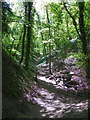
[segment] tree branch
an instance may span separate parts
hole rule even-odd
[[[73,20],[73,24],[75,27],[76,31],[78,34],[81,39],[81,34],[80,36],[79,32],[77,28],[77,24],[74,18],[68,10],[66,4],[67,3],[64,3],[64,7],[69,15],[72,19]]]

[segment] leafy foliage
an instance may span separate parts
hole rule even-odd
[[[77,65],[81,68],[85,69],[86,64],[87,56],[82,53],[71,53],[72,57],[76,58],[78,60]]]
[[[65,4],[70,13],[69,15],[65,8],[63,2],[57,3],[53,2],[48,4],[44,7],[45,11],[45,12],[42,16],[33,5],[32,8],[30,15],[32,16],[29,22],[28,19],[28,9],[27,9],[25,14],[25,6],[28,6],[28,3],[23,3],[25,4],[19,3],[17,3],[20,8],[19,10],[17,7],[17,11],[12,11],[9,4],[5,3],[3,3],[3,35],[4,33],[3,40],[3,48],[7,50],[11,57],[14,58],[19,64],[22,54],[22,49],[24,49],[23,60],[21,65],[24,66],[25,66],[25,61],[27,54],[26,56],[27,39],[31,38],[30,39],[30,51],[29,58],[30,56],[29,63],[29,70],[34,71],[36,71],[32,69],[35,69],[36,66],[35,61],[37,64],[45,61],[49,62],[49,59],[47,59],[47,56],[51,57],[54,52],[58,50],[60,51],[60,55],[62,59],[63,60],[68,57],[71,53],[72,51],[73,56],[77,58],[80,62],[81,60],[80,65],[82,66],[84,65],[85,67],[86,62],[85,62],[87,57],[82,54],[83,45],[79,35],[76,30],[73,22],[75,22],[78,32],[79,30],[79,12],[80,14],[78,3],[76,2],[69,2]],[[85,3],[84,18],[87,44],[88,52],[89,54],[89,44],[90,46],[89,37],[90,36],[89,29],[89,13],[90,9],[89,8],[89,4]],[[25,28],[23,26],[25,25],[26,27],[26,33],[24,40],[24,48],[22,48],[22,41]],[[28,31],[27,30],[30,26],[31,27],[28,36],[30,33],[30,37],[27,36]],[[39,62],[37,61],[38,59],[39,61]],[[48,10],[48,15],[47,13]],[[71,13],[71,17],[70,15]],[[73,16],[73,20],[72,18]],[[34,65],[35,63],[35,67]]]
[[[10,5],[6,2],[2,2],[2,27],[3,25],[2,32],[5,33],[9,33],[10,31],[9,23],[14,19],[11,17],[14,17],[14,15],[11,8],[10,9]]]

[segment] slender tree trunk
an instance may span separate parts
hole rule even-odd
[[[18,43],[15,49],[17,50],[14,52],[14,54],[15,56],[18,61],[18,59],[17,51],[19,51],[19,48],[22,37],[22,31],[24,30],[21,30],[21,32]]]
[[[21,32],[18,43],[16,49],[17,50],[19,50],[20,43],[21,43],[23,30],[21,30]]]
[[[30,50],[31,36],[32,32],[31,27],[32,26],[31,23],[31,13],[33,2],[28,2],[28,22],[27,33],[27,37],[26,50],[25,63],[25,67],[28,71],[29,62]]]
[[[24,54],[25,42],[26,29],[26,25],[24,23],[24,28],[22,41],[22,49],[20,50],[22,50],[20,63],[21,64],[23,60]]]
[[[41,36],[42,42],[44,40],[43,33],[41,31]],[[45,56],[45,46],[43,49],[43,56]],[[38,24],[41,25],[41,23]],[[40,27],[40,29],[41,29],[41,28]]]
[[[22,46],[21,50],[22,50],[20,62],[20,65],[22,63],[24,56],[24,52],[25,48],[24,50],[25,46],[25,42],[26,30],[26,23],[24,23],[23,30],[24,28],[22,41]],[[27,11],[27,5],[25,3],[25,19],[26,21]]]
[[[51,43],[49,43],[49,73],[52,74],[51,67]]]
[[[43,55],[46,56],[46,44],[44,42],[44,46]]]
[[[79,37],[80,37],[79,31],[77,27],[77,22],[76,22],[74,17],[69,11],[66,5],[66,3],[64,3],[64,7],[69,15],[72,19],[73,20],[73,24]]]
[[[65,17],[66,20],[67,32],[69,39],[70,40],[71,40],[71,36],[69,30],[68,20],[68,16]]]
[[[41,24],[40,17],[38,13],[36,13],[37,15],[39,27],[37,28],[41,30],[42,28],[41,29]],[[44,46],[43,51],[43,56],[46,56],[46,44],[44,42],[43,48]],[[44,40],[43,33],[41,31],[41,35],[42,41]],[[46,59],[46,64],[48,61],[47,60],[47,56]]]
[[[51,43],[49,41],[49,73],[52,74],[51,69]],[[46,6],[46,11],[48,24],[50,25],[50,22],[48,12],[48,8]],[[49,38],[50,40],[51,38],[51,30],[49,25]]]

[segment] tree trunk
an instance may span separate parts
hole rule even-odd
[[[43,56],[45,56],[46,58],[46,63],[49,61],[47,61],[46,52],[47,54],[46,49],[46,44],[44,42],[43,47],[44,47],[43,50]],[[42,29],[41,24],[40,17],[38,13],[36,13],[38,20],[39,27],[37,28],[41,30]],[[43,42],[44,38],[43,33],[41,31],[41,36]]]
[[[31,13],[33,2],[28,2],[28,22],[27,33],[27,37],[26,50],[25,63],[25,67],[28,71],[29,61],[30,50],[31,36],[32,32],[31,27],[32,26],[31,23],[31,15],[32,11]]]
[[[26,30],[26,23],[24,23],[24,25],[23,30],[24,28],[22,41],[22,46],[21,50],[22,50],[20,62],[20,65],[22,63],[24,55],[25,42]],[[27,5],[25,3],[25,19],[26,21],[27,11]]]
[[[16,51],[17,49],[19,52],[19,47],[22,39],[22,35],[23,31],[22,29],[21,31],[18,43],[16,47]]]
[[[87,43],[85,30],[84,23],[84,14],[83,16],[84,12],[84,2],[79,2],[79,23],[80,35],[82,43],[82,46],[83,52],[86,56],[87,54]]]
[[[68,19],[68,16],[65,17],[67,29],[67,34],[69,38],[70,41],[72,39],[69,31]]]
[[[52,74],[51,69],[51,43],[49,41],[49,73]],[[46,11],[48,24],[50,25],[50,22],[48,12],[48,8],[46,6]],[[49,39],[51,39],[51,31],[50,26],[48,27],[49,29]]]
[[[24,46],[25,41],[26,29],[26,25],[24,23],[24,28],[22,41],[22,49],[20,50],[22,50],[20,63],[21,64],[23,60],[24,55],[24,51],[25,45]]]
[[[19,52],[19,48],[22,37],[22,34],[23,30],[21,30],[21,31],[18,43],[15,49],[17,50],[14,52],[14,54],[15,56],[18,61],[18,55],[16,55],[17,53],[18,50]]]
[[[85,28],[84,21],[84,0],[83,1],[83,2],[79,2],[79,26],[81,35],[81,39],[82,43],[83,53],[88,56],[86,63],[86,70],[87,76],[86,76],[89,81],[87,82],[90,82],[90,59],[87,46],[87,42]]]

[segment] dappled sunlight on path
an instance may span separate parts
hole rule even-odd
[[[31,97],[31,93],[27,94],[26,95],[28,99],[28,100],[32,100],[31,98],[33,97],[34,104],[35,103],[41,106],[41,108],[40,112],[42,117],[56,118],[60,118],[68,114],[69,113],[78,113],[78,114],[85,110],[87,110],[88,102],[87,100],[82,100],[84,101],[77,100],[71,97],[67,97],[63,95],[57,94],[56,95],[57,91],[57,88],[54,88],[54,90],[52,90],[56,92],[49,92],[47,89],[47,85],[46,88],[46,89],[42,87],[38,87],[37,85],[33,85],[32,87],[34,90],[34,92],[32,96]],[[40,84],[44,85],[42,84],[45,84],[41,82]],[[50,87],[49,85],[49,89],[51,89]],[[36,95],[38,94],[39,96]]]
[[[44,81],[48,83],[56,84],[55,80],[49,80],[51,79],[44,77],[46,76],[38,76],[38,79],[42,81]]]
[[[71,61],[71,65],[70,66],[66,63],[63,65],[65,65],[63,69],[60,67],[58,71],[53,70],[52,74],[49,74],[49,71],[48,64],[44,63],[37,66],[38,71],[36,84],[32,85],[32,89],[29,93],[25,94],[25,95],[29,101],[33,101],[34,103],[39,105],[41,107],[40,112],[42,117],[53,118],[78,118],[87,117],[88,115],[88,102],[87,98],[85,90],[89,89],[87,87],[85,76],[83,71],[81,70]],[[67,86],[70,85],[70,81],[71,82],[71,86]],[[86,97],[86,98],[84,98],[84,94]],[[71,58],[69,61],[72,60]],[[54,67],[53,65],[52,68]],[[82,93],[84,92],[85,94]],[[68,62],[67,60],[66,62]]]

